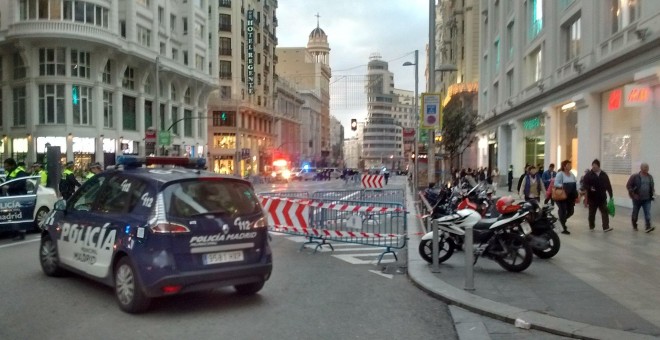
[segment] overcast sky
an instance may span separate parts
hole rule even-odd
[[[389,68],[394,74],[395,88],[414,91],[414,66],[402,67],[403,62],[414,60],[413,51],[419,49],[419,93],[423,92],[425,87],[424,70],[426,64],[425,51],[428,40],[428,10],[429,2],[425,0],[279,0],[277,9],[278,25],[277,29],[278,47],[303,47],[307,45],[309,34],[317,25],[317,12],[320,16],[320,26],[328,36],[328,41],[331,49],[330,61],[333,77],[331,81],[332,94],[342,90],[346,95],[346,99],[337,100],[337,95],[332,103],[331,113],[341,121],[344,126],[346,137],[352,136],[350,129],[350,118],[356,118],[362,122],[366,117],[366,103],[362,98],[364,84],[360,81],[367,72],[366,66],[372,53],[379,53],[384,61],[389,61]]]

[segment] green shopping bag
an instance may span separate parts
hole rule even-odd
[[[615,206],[613,198],[610,198],[607,204],[608,212],[610,216],[614,217],[615,215]]]

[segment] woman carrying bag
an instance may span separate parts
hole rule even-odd
[[[575,176],[570,172],[571,168],[571,163],[569,160],[561,161],[561,167],[554,180],[552,192],[552,199],[558,204],[558,210],[559,220],[563,228],[562,234],[571,234],[567,229],[566,222],[574,213],[574,208],[575,202],[578,196],[577,185]]]

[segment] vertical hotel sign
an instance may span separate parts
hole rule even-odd
[[[422,93],[422,102],[420,116],[421,119],[420,126],[423,129],[442,129],[442,117],[440,99],[440,94],[434,93]]]
[[[254,89],[255,82],[254,57],[255,59],[254,46],[255,41],[254,22],[255,21],[254,14],[254,10],[248,10],[247,13],[246,29],[247,35],[247,80],[248,94],[254,94],[255,90]]]

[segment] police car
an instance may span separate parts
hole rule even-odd
[[[27,230],[38,229],[37,227],[45,218],[52,209],[57,199],[57,195],[54,189],[46,187],[40,185],[40,176],[31,176],[13,179],[0,184],[0,231],[12,230],[12,225],[17,224]]]
[[[118,161],[123,167],[107,170],[89,179],[68,201],[60,200],[43,224],[39,257],[43,272],[49,276],[59,276],[68,271],[80,274],[113,287],[120,308],[130,314],[147,310],[151,298],[232,285],[239,294],[256,294],[270,277],[272,266],[272,257],[263,209],[258,200],[250,183],[242,179],[184,167],[163,167],[164,164],[190,165],[189,158],[148,157],[143,160],[121,156]]]

